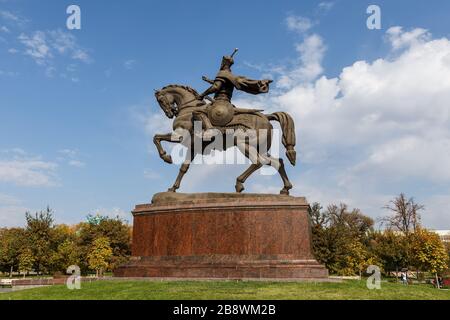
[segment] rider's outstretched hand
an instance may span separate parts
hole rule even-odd
[[[211,84],[215,83],[214,82],[214,81],[210,79],[205,76],[204,77],[203,75],[202,80]]]

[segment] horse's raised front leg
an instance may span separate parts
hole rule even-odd
[[[179,143],[181,141],[178,139],[174,139],[174,137],[173,133],[168,133],[170,134],[156,134],[153,139],[154,144],[155,144],[159,154],[160,158],[164,160],[167,163],[172,164],[172,159],[170,155],[164,150],[161,144],[161,141],[163,141],[175,143]]]

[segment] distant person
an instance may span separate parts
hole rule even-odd
[[[443,284],[443,279],[441,276],[439,278],[438,276],[438,280],[439,288],[442,288],[444,283]]]
[[[407,274],[406,272],[402,272],[401,275],[401,280],[404,285],[407,285],[408,283]]]

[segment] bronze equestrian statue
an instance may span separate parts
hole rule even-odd
[[[295,148],[296,140],[294,123],[292,118],[287,112],[276,112],[272,114],[264,115],[261,110],[236,108],[231,102],[234,89],[253,94],[268,93],[271,80],[252,80],[245,77],[234,75],[231,70],[234,60],[235,50],[232,55],[223,57],[220,70],[213,81],[205,77],[202,79],[212,85],[202,94],[187,86],[175,85],[169,85],[155,92],[155,96],[160,106],[168,118],[175,118],[172,133],[154,135],[154,142],[161,158],[168,163],[172,163],[172,157],[161,147],[161,141],[180,143],[188,148],[187,156],[181,167],[175,183],[168,191],[175,192],[180,186],[181,180],[189,168],[190,164],[197,154],[209,154],[208,147],[211,137],[217,134],[221,135],[224,141],[220,151],[236,146],[252,163],[248,169],[236,179],[236,192],[243,192],[244,184],[250,175],[265,165],[269,165],[275,168],[280,175],[284,185],[280,193],[287,195],[292,187],[285,170],[283,160],[272,157],[269,153],[272,141],[272,132],[273,128],[270,121],[279,121],[282,131],[282,142],[286,149],[286,155],[292,165],[296,164],[296,153]],[[198,133],[202,137],[200,142],[201,146],[200,150],[195,150],[195,145],[199,138]],[[201,132],[194,130],[196,120],[201,124]],[[207,103],[203,100],[208,97],[213,102]],[[207,96],[214,93],[214,101]],[[231,134],[233,139],[226,139]]]

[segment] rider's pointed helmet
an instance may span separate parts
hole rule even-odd
[[[234,63],[234,58],[233,58],[236,53],[237,53],[238,49],[237,47],[232,54],[230,55],[232,56],[223,56],[221,65],[221,69],[222,69],[226,66],[231,67]]]

